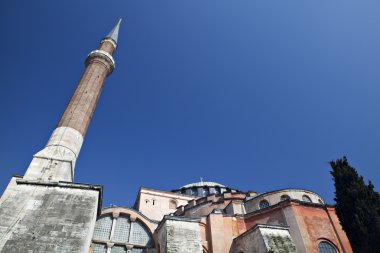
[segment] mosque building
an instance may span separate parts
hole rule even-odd
[[[102,208],[102,186],[98,185],[74,183],[75,165],[85,136],[106,78],[115,69],[115,62],[112,55],[116,51],[120,21],[100,43],[99,47],[88,55],[85,61],[85,70],[58,124],[45,147],[34,155],[24,176],[13,176],[0,199],[0,253],[23,252],[44,253],[50,252],[109,253],[294,253],[353,253],[347,237],[341,226],[333,205],[326,204],[321,196],[308,190],[291,188],[262,193],[242,191],[219,183],[202,181],[189,184],[173,190],[140,188],[133,207],[114,206]]]

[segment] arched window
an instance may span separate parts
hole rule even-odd
[[[260,201],[259,205],[260,209],[263,209],[269,207],[270,204],[269,203],[267,200],[263,200],[261,201]]]
[[[93,253],[106,253],[107,251],[106,243],[111,242],[115,244],[111,249],[111,253],[127,253],[126,244],[133,246],[132,253],[146,253],[147,248],[154,247],[154,243],[151,234],[149,230],[144,223],[139,220],[131,220],[129,216],[121,215],[119,217],[105,216],[100,218],[96,223],[94,232],[93,243]],[[110,230],[114,231],[111,236]]]
[[[176,201],[172,199],[172,200],[169,201],[169,209],[177,209],[177,202]]]
[[[288,195],[284,194],[285,195],[281,195],[280,200],[280,201],[284,201],[288,199],[290,199],[290,197]]]
[[[216,186],[215,189],[215,194],[220,194],[221,192],[221,190],[219,186]]]
[[[203,190],[203,196],[205,196],[209,195],[209,188],[207,187],[203,187],[202,192]]]
[[[303,201],[306,202],[312,203],[312,201],[309,196],[305,195],[303,195],[302,198]]]
[[[336,253],[338,252],[334,246],[330,243],[326,241],[323,241],[318,244],[318,253]]]
[[[186,189],[184,188],[181,189],[181,194],[186,194]]]
[[[191,190],[191,195],[196,196],[198,195],[197,188],[196,187],[192,187]]]

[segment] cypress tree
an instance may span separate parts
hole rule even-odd
[[[354,252],[357,253],[380,253],[380,194],[374,191],[374,185],[369,181],[368,185],[364,182],[363,177],[358,174],[355,168],[349,165],[346,157],[344,157],[335,161],[331,161],[330,164],[332,169],[331,172],[334,181],[336,192],[335,190],[336,213],[340,220],[341,224],[349,239]]]

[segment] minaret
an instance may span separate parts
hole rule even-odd
[[[75,164],[81,148],[82,144],[104,84],[106,77],[111,74],[115,67],[115,63],[112,56],[117,46],[118,34],[121,18],[116,25],[106,37],[101,41],[98,49],[91,52],[87,57],[85,63],[86,68],[57,126],[44,149],[34,155],[33,159],[23,179],[33,180],[54,181],[64,181],[73,182]]]
[[[13,176],[0,199],[0,253],[17,252],[37,252],[41,253],[62,252],[73,252],[88,253],[94,228],[97,217],[100,213],[102,202],[102,186],[98,185],[74,183],[73,179],[75,164],[82,145],[83,140],[90,122],[107,76],[111,74],[116,64],[112,56],[117,46],[118,33],[120,24],[120,19],[114,29],[101,41],[98,49],[91,52],[87,57],[85,63],[86,68],[57,126],[43,150],[35,154],[25,176]]]

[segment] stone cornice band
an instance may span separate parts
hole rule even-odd
[[[91,52],[90,52],[86,59],[85,63],[86,65],[87,66],[90,62],[98,60],[104,60],[99,62],[106,64],[106,66],[109,70],[107,75],[111,74],[115,67],[115,62],[112,56],[108,53],[102,50],[95,50]]]
[[[101,42],[101,44],[105,42],[107,42],[111,43],[114,47],[116,50],[117,46],[117,45],[113,39],[106,38],[102,40],[101,40],[100,44]]]

